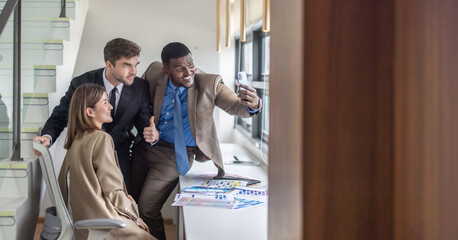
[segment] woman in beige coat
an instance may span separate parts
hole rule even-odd
[[[126,228],[112,229],[106,239],[154,239],[149,233],[148,227],[138,216],[133,199],[128,195],[125,187],[111,136],[102,130],[102,124],[112,122],[111,111],[113,107],[108,103],[105,89],[101,86],[93,84],[83,84],[75,91],[70,104],[69,113],[68,135],[65,147],[68,151],[64,160],[59,176],[59,183],[63,197],[72,215],[74,221],[85,219],[102,218],[118,219],[126,223]],[[76,239],[87,239],[87,231],[76,230]]]

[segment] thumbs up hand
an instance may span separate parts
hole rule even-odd
[[[159,138],[159,133],[155,126],[154,121],[154,117],[153,115],[150,119],[150,126],[144,128],[143,135],[146,142],[151,143],[155,143]]]

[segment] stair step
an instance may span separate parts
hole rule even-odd
[[[22,92],[27,93],[51,93],[56,91],[56,74],[57,74],[55,65],[31,65],[27,66],[23,66],[21,69]],[[12,92],[13,86],[13,65],[0,65],[0,82],[2,86],[2,91],[0,91],[0,95],[3,92]]]
[[[37,64],[44,65],[63,65],[63,40],[43,40],[41,41],[22,41],[21,48],[22,46],[21,59],[22,64],[27,65],[33,65]],[[13,43],[12,39],[0,39],[0,65],[9,65],[13,64]]]
[[[2,181],[0,187],[0,192],[2,192],[2,198],[0,199],[0,204],[2,203],[1,201],[6,201],[4,198],[27,198],[28,194],[28,178],[29,172],[27,163],[19,162],[20,163],[8,161],[8,162],[0,161],[0,180]],[[9,203],[8,200],[7,202],[3,202],[4,204]]]
[[[26,158],[34,158],[35,156],[32,149],[32,142],[33,138],[37,136],[38,128],[44,125],[44,122],[36,125],[40,125],[34,128],[21,128],[21,157]],[[11,157],[12,151],[12,129],[8,128],[0,128],[0,159],[7,158]]]
[[[27,198],[23,197],[24,198],[13,198],[4,197],[0,198],[0,216],[5,216],[14,217],[16,209],[17,209],[25,202]]]
[[[0,239],[33,239],[33,237],[39,210],[42,177],[38,161],[35,157],[34,159],[25,159],[21,161],[0,160],[0,190],[1,194],[0,203]]]
[[[0,200],[0,235],[2,239],[17,239],[16,232],[17,225],[20,220],[17,216],[16,211],[21,208],[22,205],[26,202],[26,198],[6,198],[2,197]]]
[[[59,17],[61,10],[61,0],[22,0],[22,17]],[[66,0],[66,17],[73,19],[75,19],[75,0]],[[4,6],[7,0],[0,0],[0,12]]]
[[[35,158],[31,147],[33,138],[37,136],[38,129],[43,126],[49,116],[49,109],[48,94],[24,93],[21,101],[22,103],[22,117],[23,121],[21,127],[21,156],[25,158]],[[5,95],[0,96],[5,109],[2,117],[0,117],[0,159],[11,157],[12,149],[12,128],[10,123],[12,114],[12,95]]]
[[[37,136],[38,129],[44,125],[44,122],[39,124],[33,124],[35,125],[39,125],[34,128],[21,128],[21,157],[26,158],[34,158],[35,156],[32,149],[32,142],[33,138]],[[13,136],[11,128],[0,128],[0,159],[10,158],[12,153],[12,148]],[[1,168],[0,172],[2,172]],[[3,191],[2,194],[3,196]]]
[[[23,93],[23,96],[21,100],[22,106],[22,132],[28,132],[35,131],[38,127],[46,121],[49,116],[49,108],[48,93]],[[10,119],[7,117],[12,116],[13,99],[11,94],[5,94],[1,96],[3,106],[6,107],[6,112],[3,113],[5,117],[0,118],[0,132],[10,132],[11,128],[9,123]]]
[[[66,50],[66,54],[72,59],[76,57],[83,26],[78,26],[78,22],[69,20],[63,21],[34,22],[25,20],[34,18],[57,17],[60,12],[60,0],[22,0],[22,15],[23,19],[22,26],[22,53],[21,57],[22,63],[22,92],[26,92],[21,100],[22,121],[21,128],[21,156],[25,159],[22,163],[27,165],[17,166],[18,162],[12,162],[7,159],[11,156],[12,142],[12,118],[10,101],[12,93],[12,81],[13,47],[12,34],[4,31],[0,38],[0,239],[9,239],[13,240],[32,239],[35,228],[41,202],[42,182],[40,167],[36,158],[32,153],[32,139],[36,136],[38,128],[42,126],[49,115],[48,94],[42,95],[36,93],[47,93],[56,91],[56,65],[63,64],[63,41],[68,39],[67,35],[56,35],[56,31],[63,30],[57,28],[67,28],[70,23],[76,25],[71,28],[72,33],[70,37],[74,46],[77,42],[77,48]],[[78,18],[84,21],[88,6],[88,0],[67,0],[67,17],[72,19]],[[63,66],[61,74],[65,75],[66,80],[72,76],[67,76],[73,69],[69,66]],[[54,23],[51,36],[49,32],[44,36],[38,36],[44,29],[48,29]],[[0,10],[2,5],[7,0],[0,0]],[[27,198],[17,197],[26,193]],[[52,86],[51,90],[42,86]],[[22,177],[27,173],[27,179]],[[45,82],[54,82],[51,85]],[[12,169],[13,164],[17,169]],[[23,181],[28,184],[23,186]]]
[[[46,39],[52,39],[69,40],[70,36],[70,29],[69,31],[70,23],[70,18],[48,17],[50,18],[23,18],[21,28],[22,26],[21,37],[23,42]],[[10,21],[6,26],[2,34],[3,38],[6,38],[6,36],[13,36],[14,29],[14,25]]]
[[[55,0],[51,1],[22,1],[22,17],[59,17],[61,10],[61,5],[60,0]],[[70,1],[66,0],[66,17],[73,19],[75,19],[75,1]]]

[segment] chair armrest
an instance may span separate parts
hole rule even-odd
[[[120,228],[124,228],[126,225],[126,223],[122,221],[114,219],[102,218],[100,219],[92,219],[82,220],[75,222],[75,228],[80,229],[107,229]]]

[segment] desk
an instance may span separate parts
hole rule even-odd
[[[267,239],[267,205],[248,209],[232,210],[201,207],[180,207],[179,214],[180,219],[178,232],[182,233],[184,224],[185,240],[236,240],[263,240]],[[212,173],[216,174],[217,170],[212,161],[201,163],[195,161],[189,172],[184,176],[180,176],[180,189],[190,186],[200,179],[199,175],[208,173]],[[261,185],[267,185],[267,174],[260,166],[238,165],[230,165],[226,164],[225,169],[226,173],[231,173],[247,177],[261,180]],[[221,148],[224,161],[233,160],[234,152],[240,160],[249,156],[242,148],[234,144],[221,144]],[[181,233],[178,239],[183,239]]]

